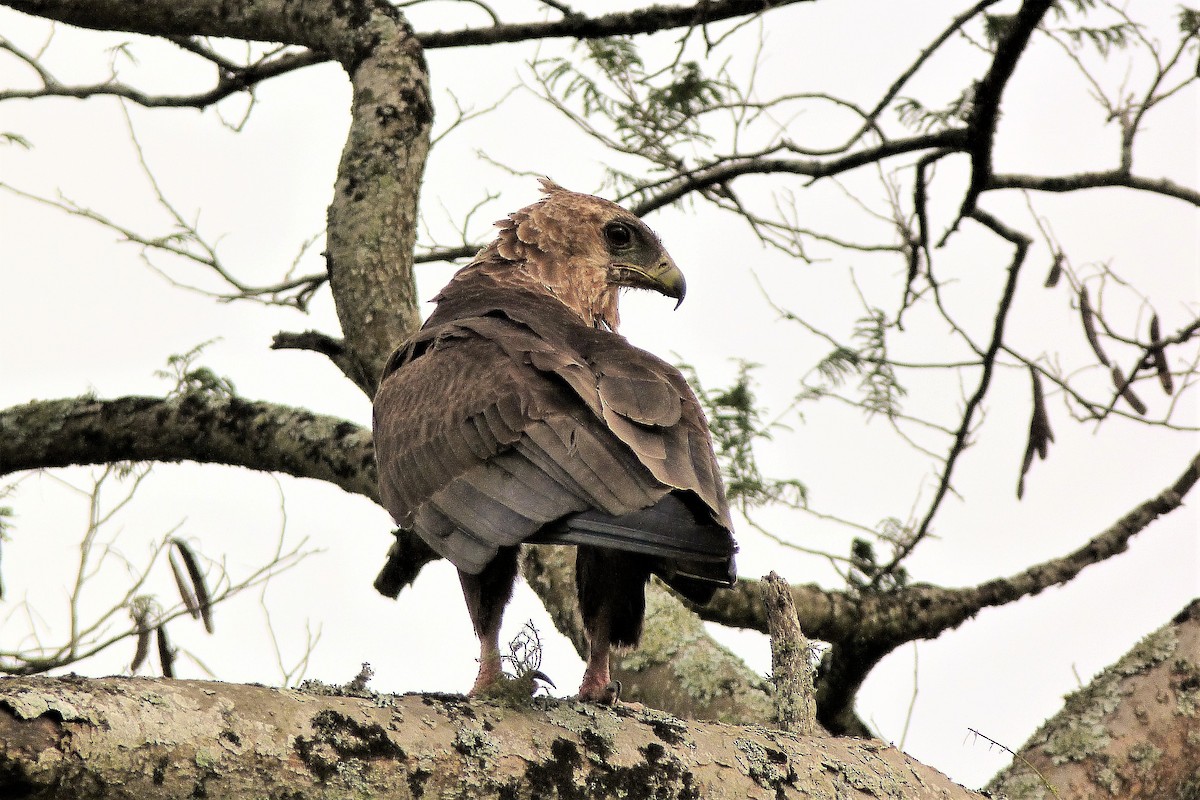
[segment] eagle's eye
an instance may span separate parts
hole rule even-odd
[[[615,221],[607,224],[604,228],[604,234],[609,246],[614,250],[625,250],[632,246],[634,239],[634,233],[631,227],[623,222]]]

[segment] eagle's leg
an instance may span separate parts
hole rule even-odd
[[[620,683],[612,681],[610,673],[610,655],[612,647],[635,646],[640,639],[645,607],[644,589],[650,573],[645,559],[637,555],[595,547],[579,545],[576,557],[576,581],[580,609],[589,646],[588,661],[578,694],[581,700],[611,705],[617,701],[620,689]]]
[[[511,597],[517,571],[518,547],[501,547],[492,561],[477,576],[460,571],[459,576],[469,613],[476,633],[480,641],[479,674],[469,694],[476,695],[485,691],[500,679],[502,673],[499,637],[504,609]]]

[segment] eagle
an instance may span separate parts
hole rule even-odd
[[[500,233],[435,296],[436,308],[420,330],[390,355],[374,400],[374,440],[382,502],[403,532],[413,532],[456,567],[480,649],[479,671],[471,694],[486,693],[502,676],[499,636],[503,611],[512,594],[522,542],[575,545],[577,599],[588,644],[587,664],[578,695],[582,701],[616,703],[621,685],[610,678],[611,649],[637,645],[643,625],[646,582],[655,574],[686,599],[702,605],[735,580],[735,544],[726,496],[703,409],[679,370],[619,335],[618,299],[622,289],[649,289],[683,302],[686,280],[655,234],[635,215],[608,200],[567,190],[545,178],[543,199],[496,223]]]

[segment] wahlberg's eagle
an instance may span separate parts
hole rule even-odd
[[[374,402],[374,432],[382,499],[400,527],[415,533],[457,567],[472,622],[481,642],[480,669],[472,693],[486,690],[500,675],[499,628],[516,576],[518,546],[524,542],[574,544],[579,605],[590,646],[579,696],[587,701],[614,702],[619,685],[609,683],[610,647],[636,645],[642,629],[645,583],[653,573],[693,602],[702,603],[735,579],[734,543],[726,498],[702,407],[678,370],[618,335],[618,295],[623,287],[650,289],[683,301],[685,279],[654,233],[631,213],[606,200],[565,190],[546,179],[543,199],[497,223],[501,233],[436,296],[437,307],[423,327],[391,356]]]

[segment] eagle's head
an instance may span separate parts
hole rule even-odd
[[[619,322],[617,304],[620,288],[651,289],[682,302],[686,289],[684,277],[653,231],[632,213],[609,201],[594,196],[568,191],[548,179],[541,179],[544,198],[496,223],[500,230],[499,237],[479,254],[475,263],[505,270],[507,279],[519,281],[536,290],[549,292],[579,315],[587,325],[615,330]]]

